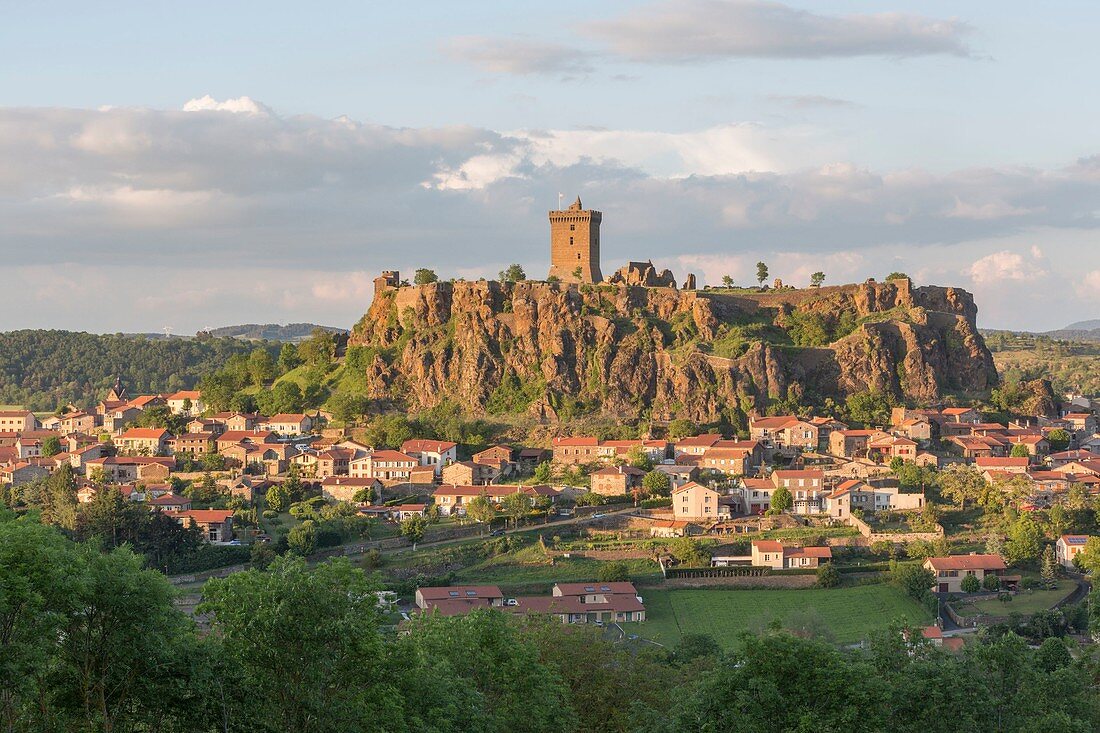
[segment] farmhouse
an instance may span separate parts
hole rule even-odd
[[[786,547],[778,541],[766,540],[758,540],[751,543],[751,561],[753,566],[777,569],[808,568],[816,568],[823,562],[831,560],[832,556],[830,547]]]
[[[1057,562],[1069,570],[1076,570],[1073,559],[1084,551],[1089,538],[1087,535],[1062,535],[1055,544],[1055,553]]]
[[[962,580],[969,575],[974,575],[982,582],[986,575],[996,575],[1006,582],[1010,577],[1005,576],[1006,564],[999,555],[981,554],[969,554],[927,558],[923,566],[937,576],[933,590],[940,593],[960,593]]]

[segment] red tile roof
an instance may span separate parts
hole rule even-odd
[[[401,446],[402,453],[422,453],[426,452],[439,453],[443,453],[456,447],[456,443],[448,441],[417,439],[413,439],[404,441]]]
[[[930,557],[926,559],[926,563],[930,564],[934,570],[940,571],[945,570],[1003,570],[1007,567],[1003,559],[999,555],[979,554],[970,555],[954,555],[942,557]]]

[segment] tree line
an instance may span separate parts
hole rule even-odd
[[[22,330],[0,333],[0,404],[19,404],[36,411],[51,411],[70,402],[85,408],[96,405],[119,376],[131,394],[168,392],[191,388],[205,375],[218,369],[233,355],[248,353],[255,346],[233,339],[203,337],[192,339],[157,339],[119,334],[103,335],[55,330]]]
[[[0,726],[7,732],[262,732],[623,731],[670,733],[705,731],[854,731],[941,732],[1091,731],[1100,727],[1096,654],[1054,638],[1034,649],[1010,631],[969,642],[960,655],[945,654],[911,629],[893,628],[857,651],[785,632],[775,623],[723,650],[708,636],[689,635],[672,648],[616,642],[596,628],[563,626],[554,620],[513,617],[487,609],[459,617],[429,617],[399,624],[378,602],[379,582],[342,558],[310,568],[298,557],[278,558],[264,571],[253,569],[207,583],[197,610],[211,627],[201,629],[174,604],[171,586],[126,545],[109,551],[71,541],[33,516],[4,513],[0,515]]]

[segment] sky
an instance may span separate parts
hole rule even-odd
[[[538,278],[549,268],[547,211],[577,196],[602,213],[602,270],[608,274],[628,260],[646,260],[715,285],[726,275],[748,285],[760,260],[787,283],[804,286],[818,269],[835,285],[904,270],[919,284],[953,285],[975,293],[982,327],[1045,330],[1100,316],[1100,101],[1093,78],[1100,65],[1100,3],[1080,1],[777,2],[750,0],[316,2],[0,2],[0,257],[8,286],[0,291],[0,327],[191,333],[198,329],[247,322],[313,322],[349,328],[369,305],[378,271],[429,267],[443,277],[491,277],[514,261]]]

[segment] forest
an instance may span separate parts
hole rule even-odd
[[[707,635],[687,635],[674,648],[618,642],[602,630],[485,610],[458,617],[426,617],[398,624],[378,608],[379,580],[341,558],[309,568],[301,558],[280,557],[267,566],[207,582],[198,611],[210,626],[204,631],[174,605],[172,585],[126,546],[103,551],[91,543],[74,543],[30,513],[20,516],[0,509],[0,727],[10,733],[297,732],[588,731],[641,731],[650,733],[802,731],[991,732],[1084,732],[1100,729],[1100,704],[1094,691],[1099,667],[1094,655],[1054,637],[1033,648],[1008,630],[992,628],[955,655],[944,653],[913,630],[895,626],[860,649],[843,649],[773,627],[743,637],[735,651],[725,652]]]
[[[0,404],[20,405],[35,411],[52,411],[71,402],[82,408],[94,407],[119,376],[131,395],[170,392],[194,387],[201,377],[220,368],[235,354],[247,354],[258,346],[275,352],[279,344],[248,342],[228,338],[160,339],[118,334],[95,334],[57,330],[21,330],[0,333]]]

